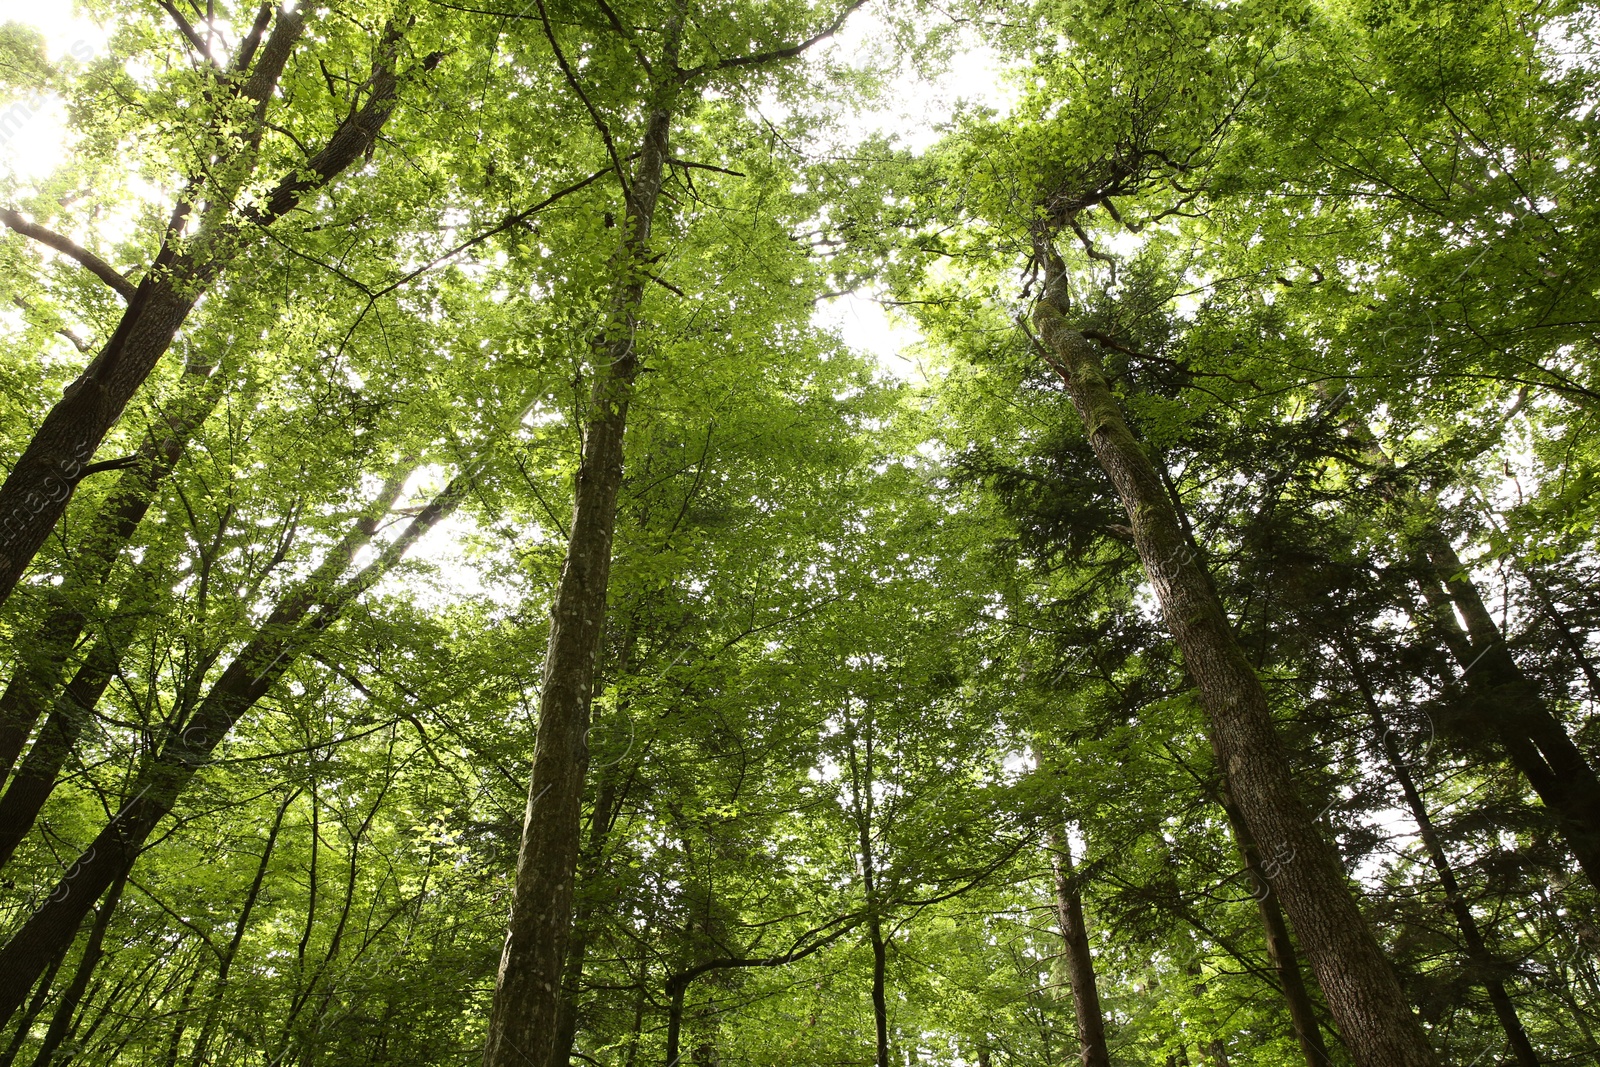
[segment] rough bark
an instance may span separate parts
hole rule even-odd
[[[1080,1053],[1079,1058],[1084,1067],[1110,1067],[1110,1060],[1092,955],[1083,912],[1081,892],[1074,871],[1069,842],[1063,830],[1052,824],[1047,833],[1046,843],[1051,859],[1057,920],[1063,941],[1070,988],[1073,1000]]]
[[[78,479],[127,404],[157,366],[200,297],[241,248],[249,228],[270,225],[296,206],[307,192],[322,187],[367,153],[393,109],[397,86],[393,63],[399,37],[390,31],[381,40],[365,103],[346,118],[323,148],[277,182],[261,206],[214,218],[234,201],[227,186],[240,187],[254,159],[254,147],[247,144],[226,169],[234,172],[223,188],[208,191],[212,205],[194,238],[182,237],[199,185],[174,211],[161,246],[133,294],[111,338],[49,412],[0,487],[0,604],[7,599],[64,511]],[[281,12],[287,20],[262,49],[257,71],[244,84],[244,96],[256,99],[261,116],[282,68],[266,70],[265,63],[287,61],[288,49],[300,36],[301,15]],[[285,47],[275,47],[282,33]]]
[[[539,721],[507,935],[499,968],[484,1057],[485,1067],[560,1067],[562,978],[572,923],[575,873],[580,846],[581,803],[588,758],[586,739],[597,659],[603,632],[627,415],[638,367],[634,341],[655,206],[669,155],[670,108],[663,103],[651,109],[637,166],[627,197],[626,230],[619,256],[607,327],[597,344],[589,418],[584,433],[570,537],[556,593],[539,702]]]
[[[50,704],[74,648],[87,626],[88,617],[120,552],[126,547],[151,505],[159,484],[174,470],[190,437],[216,407],[225,379],[203,360],[191,358],[186,365],[179,393],[172,405],[146,432],[130,468],[124,471],[89,525],[89,534],[71,559],[62,583],[48,593],[44,617],[33,633],[0,700],[0,780],[10,773],[31,732]]]
[[[86,944],[72,979],[58,1002],[53,1016],[34,1061],[35,1067],[50,1063],[56,1051],[68,1036],[72,1021],[93,974],[104,954],[104,940],[106,931],[125,884],[126,873],[114,879],[106,890],[104,900],[97,912]]]
[[[1111,479],[1128,514],[1135,546],[1209,719],[1211,741],[1251,835],[1271,852],[1271,885],[1284,904],[1357,1067],[1427,1067],[1435,1061],[1433,1051],[1396,978],[1359,909],[1338,857],[1297,794],[1264,690],[1240,648],[1202,564],[1190,546],[1157,471],[1123,417],[1092,344],[1068,324],[1064,268],[1052,249],[1040,244],[1047,268],[1046,289],[1033,314],[1044,354],[1062,378],[1098,459]]]
[[[1259,850],[1251,837],[1236,804],[1224,794],[1222,803],[1246,868],[1254,884],[1254,895],[1262,921],[1268,953],[1278,977],[1290,1014],[1292,1027],[1307,1067],[1328,1067],[1332,1062],[1325,1044],[1310,995],[1301,972],[1299,959],[1280,905],[1268,880]]]
[[[60,945],[70,941],[88,910],[109,885],[130,871],[151,831],[170,811],[185,788],[237,722],[274,686],[314,638],[333,624],[346,607],[379,580],[419,538],[453,510],[465,493],[465,481],[459,478],[416,516],[399,536],[351,579],[339,581],[357,552],[368,543],[399,492],[407,472],[400,472],[386,485],[377,503],[357,522],[308,580],[284,597],[216,681],[182,729],[167,738],[159,753],[140,770],[119,810],[54,887],[46,900],[23,924],[0,951],[0,1026],[11,1018]]]

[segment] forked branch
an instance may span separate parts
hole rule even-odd
[[[221,68],[208,44],[178,8],[168,0],[158,0],[159,6],[169,14],[181,34],[196,51],[215,67]]]

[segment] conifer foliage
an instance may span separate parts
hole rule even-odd
[[[751,1065],[1197,1067],[1555,1066],[1600,1058],[1600,264],[1597,11],[1583,2],[1420,0],[78,0],[97,44],[64,49],[26,20],[0,26],[0,652],[0,1065]],[[61,123],[60,160],[16,159],[24,125]],[[893,355],[862,326],[864,308],[895,323]]]

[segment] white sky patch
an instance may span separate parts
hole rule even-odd
[[[998,53],[978,40],[976,33],[969,27],[951,64],[935,78],[926,78],[904,64],[887,86],[881,106],[861,111],[845,124],[846,131],[862,138],[877,133],[892,136],[897,143],[920,154],[937,141],[959,102],[987,106],[1006,116],[1019,98],[1016,89],[1003,78]],[[880,68],[892,61],[894,32],[874,10],[856,11],[839,34],[818,50],[818,59],[860,68]]]
[[[69,150],[64,103],[52,94],[28,99],[14,99],[0,108],[0,176],[25,182],[44,178],[59,167]],[[45,37],[47,57],[54,63],[70,57],[82,63],[104,52],[107,36],[94,22],[77,15],[68,0],[0,0],[0,23],[15,22],[37,28]]]
[[[904,318],[891,315],[872,294],[857,292],[819,302],[812,316],[813,324],[824,329],[834,329],[853,350],[873,356],[885,373],[901,380],[917,384],[924,384],[928,378],[911,351],[923,340],[920,332]]]
[[[987,106],[1003,116],[1010,113],[1019,95],[1007,80],[997,54],[969,30],[959,52],[939,75],[928,79],[904,64],[887,86],[879,106],[857,112],[842,123],[846,148],[879,134],[918,154],[938,142],[959,102]],[[921,333],[904,318],[890,315],[878,300],[878,293],[859,292],[820,302],[812,320],[820,328],[836,328],[851,349],[873,356],[885,374],[917,385],[927,384],[928,376],[911,351],[922,341]],[[869,9],[855,12],[838,35],[817,50],[816,61],[842,64],[860,69],[880,69],[892,62],[893,31],[877,13]]]

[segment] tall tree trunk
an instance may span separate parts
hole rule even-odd
[[[681,1035],[685,996],[688,980],[674,976],[668,980],[668,991],[669,1010],[664,1067],[678,1067],[681,1056]]]
[[[1313,1003],[1301,972],[1299,959],[1280,905],[1265,872],[1259,850],[1249,833],[1243,818],[1224,786],[1222,804],[1246,868],[1254,884],[1254,896],[1263,925],[1268,953],[1279,979],[1290,1014],[1292,1027],[1307,1067],[1330,1067],[1332,1062],[1322,1036]]]
[[[624,1059],[624,1067],[636,1067],[638,1050],[642,1036],[643,1022],[648,999],[649,953],[641,952],[633,1010],[633,1021],[630,1028],[627,1052]],[[650,927],[648,919],[644,936],[640,938],[640,944],[647,944]]]
[[[254,877],[246,895],[232,935],[219,960],[217,973],[208,1000],[206,1013],[190,1057],[191,1067],[201,1067],[213,1036],[219,1011],[225,994],[232,965],[241,945],[249,919],[258,900],[283,821],[290,806],[301,790],[296,789],[287,794],[275,815]]]
[[[1453,709],[1464,716],[1474,731],[1496,740],[1553,815],[1575,858],[1592,884],[1600,887],[1600,777],[1540,693],[1537,683],[1521,669],[1458,554],[1433,514],[1438,501],[1408,499],[1402,482],[1395,481],[1382,491],[1386,499],[1421,512],[1423,521],[1416,542],[1422,589],[1444,643],[1461,668],[1467,697]],[[1394,463],[1364,420],[1352,412],[1343,419],[1343,429],[1375,467],[1390,469]],[[1456,622],[1456,610],[1467,624],[1465,633]]]
[[[35,1067],[49,1064],[55,1052],[66,1039],[74,1016],[98,964],[104,953],[104,937],[126,881],[126,872],[115,878],[106,889],[104,900],[98,910],[83,952],[71,981],[60,999],[34,1062]]]
[[[63,952],[54,959],[42,978],[37,984],[34,995],[19,1019],[12,1040],[0,1056],[0,1067],[11,1067],[18,1053],[30,1034],[34,1023],[48,998],[56,974],[67,953]]]
[[[249,142],[218,170],[229,174],[216,189],[197,181],[174,210],[161,247],[144,274],[111,338],[52,408],[0,486],[0,603],[5,602],[64,511],[80,476],[132,397],[154,370],[200,298],[235,255],[254,227],[269,225],[297,206],[307,192],[322,187],[367,153],[393,109],[397,85],[393,62],[400,38],[391,30],[380,39],[366,102],[347,116],[325,146],[268,191],[261,206],[235,214],[232,191],[242,186],[254,164],[255,148]],[[277,25],[250,78],[241,82],[243,95],[257,102],[256,140],[264,126],[266,104],[303,29],[304,14],[280,6]],[[191,202],[202,197],[210,203],[194,238],[182,234],[193,211]]]
[[[1209,719],[1211,741],[1253,839],[1273,850],[1267,869],[1358,1067],[1429,1067],[1435,1057],[1394,973],[1360,911],[1339,859],[1296,792],[1264,690],[1241,650],[1201,561],[1195,556],[1157,471],[1124,419],[1092,344],[1068,324],[1065,268],[1053,249],[1041,241],[1038,249],[1047,266],[1046,288],[1033,313],[1045,356],[1062,377],[1097,457],[1116,488],[1128,514],[1137,550]]]
[[[1073,999],[1082,1067],[1110,1067],[1110,1059],[1105,1037],[1104,1021],[1082,905],[1081,891],[1075,875],[1068,837],[1052,818],[1046,839],[1051,859],[1057,920],[1062,937],[1070,987]]]
[[[91,647],[88,656],[62,694],[0,800],[0,868],[8,862],[33,825],[57,782],[62,768],[120,664],[122,648],[132,635],[132,625],[125,623],[108,629]]]
[[[881,902],[878,894],[877,873],[872,837],[874,816],[874,796],[875,732],[869,709],[864,730],[851,726],[848,739],[847,760],[850,773],[851,809],[857,830],[857,846],[862,879],[868,940],[873,956],[871,992],[874,1019],[876,1067],[888,1067],[891,1052],[888,1033],[886,984],[887,946],[883,935]],[[863,744],[863,751],[859,756],[855,746],[859,739]]]
[[[188,1027],[189,1013],[194,994],[204,971],[203,960],[197,960],[190,977],[180,998],[172,1031],[168,1041],[167,1052],[163,1059],[162,1067],[175,1067],[178,1059],[182,1038]]]
[[[874,907],[867,923],[870,943],[873,955],[872,984],[872,997],[875,1027],[876,1051],[876,1067],[888,1067],[890,1055],[887,1015],[886,984],[886,943],[883,936],[881,920]]]
[[[346,867],[346,886],[341,907],[322,959],[301,993],[297,994],[286,1017],[285,1026],[286,1039],[299,1013],[311,1000],[320,984],[323,990],[309,1029],[309,1039],[316,1039],[326,1028],[336,992],[334,981],[323,981],[339,955],[354,907],[360,869],[359,856],[361,847],[393,782],[392,772],[377,792],[367,813],[357,828],[353,832],[341,815],[341,821],[350,840],[350,852]],[[318,1047],[313,1040],[301,1039],[301,1060],[309,1064],[315,1057]],[[392,741],[391,737],[390,766],[392,771]]]
[[[585,894],[578,901],[573,934],[564,968],[556,1050],[556,1062],[563,1065],[570,1062],[578,1027],[578,999],[589,941],[600,904],[591,894]],[[596,878],[600,870],[607,838],[619,804],[619,775],[614,765],[602,773],[596,795],[588,839],[578,865],[579,886]]]
[[[1506,1034],[1509,1047],[1520,1067],[1540,1067],[1540,1062],[1501,977],[1505,967],[1490,951],[1468,903],[1415,781],[1404,761],[1394,734],[1382,713],[1357,653],[1348,646],[1340,650],[1373,723],[1375,734],[1391,772],[1401,789],[1425,850],[1439,880],[1447,905],[1462,934],[1467,956],[1488,995],[1495,1014]]]
[[[614,267],[616,274],[607,326],[595,345],[594,378],[577,479],[574,512],[564,564],[556,591],[539,704],[539,723],[507,934],[499,967],[484,1057],[484,1067],[565,1067],[558,1055],[561,1028],[562,978],[571,931],[575,872],[580,847],[582,794],[588,759],[587,742],[596,661],[603,632],[618,494],[622,483],[624,434],[638,363],[634,344],[655,207],[669,156],[670,101],[661,100],[649,112],[642,150],[626,201],[625,233]],[[676,67],[676,22],[668,30],[666,71]]]
[[[1556,819],[1573,854],[1592,884],[1600,888],[1600,777],[1544,699],[1536,682],[1522,671],[1459,556],[1443,533],[1434,527],[1426,531],[1423,550],[1466,625],[1466,642],[1452,642],[1452,651],[1462,668],[1467,693],[1464,708],[1497,736]],[[1531,743],[1550,775],[1542,775],[1527,747]]]
[[[147,513],[159,484],[175,469],[189,438],[210,414],[220,399],[225,376],[200,359],[191,358],[185,368],[182,385],[170,411],[148,428],[131,467],[124,471],[89,525],[89,535],[69,564],[62,584],[48,592],[43,620],[34,628],[0,700],[0,781],[9,774],[35,724],[50,704],[50,697],[59,685],[72,652],[87,625],[90,606],[100,600],[100,592],[115,561]]]
[[[10,1019],[59,947],[70,941],[93,903],[114,881],[127,875],[152,830],[171,810],[181,793],[242,715],[249,711],[276,683],[305,650],[309,642],[335,622],[345,607],[374,585],[419,538],[453,510],[466,490],[466,476],[457,479],[407,525],[399,537],[384,546],[375,559],[347,581],[339,580],[358,551],[368,543],[402,487],[407,472],[400,472],[387,484],[371,510],[360,519],[307,580],[284,597],[211,688],[184,727],[167,738],[158,755],[141,769],[116,815],[69,868],[42,905],[22,925],[0,951],[0,1026]]]

